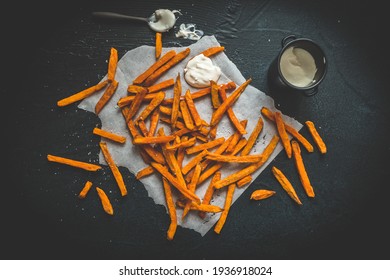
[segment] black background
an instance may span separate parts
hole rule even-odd
[[[374,1],[247,1],[76,1],[23,3],[7,7],[2,18],[2,127],[3,173],[2,194],[1,259],[389,259],[389,196],[388,69],[388,49],[386,40],[384,7]],[[144,23],[102,22],[91,18],[91,11],[110,11],[146,17],[158,8],[179,9],[183,14],[176,24],[193,22],[208,35],[214,35],[225,48],[226,54],[237,66],[245,77],[253,77],[252,85],[274,97],[281,110],[301,122],[313,120],[328,146],[327,155],[302,153],[316,193],[316,199],[306,199],[302,189],[296,189],[304,202],[299,208],[285,195],[271,174],[270,167],[276,165],[290,175],[293,184],[300,185],[293,163],[281,152],[231,208],[228,219],[220,235],[216,235],[212,230],[203,238],[193,231],[179,227],[174,240],[170,242],[165,239],[169,219],[162,206],[156,206],[143,187],[128,170],[121,168],[130,194],[124,199],[120,199],[110,169],[93,174],[70,167],[49,163],[45,157],[49,153],[98,163],[99,138],[91,135],[92,128],[101,124],[97,116],[77,108],[77,103],[61,109],[55,105],[58,100],[97,83],[105,75],[110,47],[115,47],[120,57],[136,46],[154,44],[154,34]],[[293,106],[270,89],[267,80],[268,67],[279,51],[281,38],[291,34],[313,39],[325,50],[329,65],[327,76],[314,97],[303,99]],[[111,189],[117,211],[112,218],[104,213],[95,194],[81,202],[76,196],[87,179]],[[249,201],[251,190],[269,186],[278,191],[279,195],[262,202]],[[164,35],[164,47],[189,45],[192,41],[175,38],[173,30]],[[310,137],[304,128],[301,134]]]

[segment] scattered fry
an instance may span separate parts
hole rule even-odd
[[[252,176],[250,175],[247,176],[238,181],[237,182],[237,188],[240,188],[249,183],[252,181]]]
[[[95,134],[110,140],[120,143],[125,143],[126,141],[126,137],[110,132],[97,127],[96,126],[93,130],[93,134]]]
[[[285,128],[288,133],[289,133],[297,140],[303,145],[308,152],[313,152],[314,150],[313,146],[312,146],[308,140],[304,137],[294,128],[285,123],[284,124]],[[272,121],[275,121],[274,115],[275,114],[268,109],[269,108],[263,107],[262,107],[261,112],[263,116]]]
[[[201,125],[202,121],[200,116],[197,110],[191,95],[189,90],[187,90],[185,94],[185,101],[187,104],[189,112],[190,112],[196,126],[198,127]]]
[[[180,103],[180,98],[182,90],[180,75],[180,73],[178,73],[176,77],[175,83],[174,86],[173,101],[171,115],[171,123],[172,127],[175,127],[177,121]]]
[[[221,103],[219,99],[219,93],[218,95],[219,89],[219,88],[217,84],[214,80],[211,80],[210,83],[211,90],[210,88],[211,95],[211,99],[213,108],[216,109],[221,105]]]
[[[201,171],[201,168],[199,162],[195,167],[193,176],[192,176],[190,184],[188,185],[188,189],[193,192],[195,192],[195,191],[198,181]],[[182,220],[185,218],[188,213],[189,209],[190,211],[191,202],[193,201],[188,201],[185,206],[183,210],[182,216]]]
[[[265,189],[259,189],[254,191],[253,191],[250,197],[251,200],[262,200],[270,197],[274,195],[277,192]]]
[[[214,232],[218,233],[219,235],[225,223],[232,203],[234,191],[235,191],[236,185],[234,182],[233,184],[229,185],[227,190],[225,202],[223,211],[222,212],[219,219],[214,228]]]
[[[273,152],[280,139],[277,135],[274,135],[272,139],[265,149],[262,154],[263,156],[262,160],[260,162],[252,164],[245,168],[241,170],[226,177],[226,178],[219,181],[214,184],[215,189],[219,189],[223,187],[231,184],[249,175],[250,175],[262,166]]]
[[[130,106],[130,108],[128,111],[126,118],[127,121],[131,119],[134,115],[135,116],[145,96],[147,92],[147,89],[142,87],[138,87],[138,91],[135,97]]]
[[[215,126],[221,119],[228,108],[229,108],[236,102],[238,98],[243,92],[252,80],[250,77],[248,80],[247,80],[241,85],[216,109],[217,110],[213,113],[212,118],[210,124],[211,126]]]
[[[169,136],[146,137],[140,137],[142,136],[137,137],[133,140],[133,144],[137,145],[142,144],[151,144],[162,143],[166,143],[173,140],[176,137],[172,135],[168,135]]]
[[[292,151],[298,173],[303,187],[306,193],[309,197],[315,197],[314,191],[309,178],[306,171],[301,154],[301,151],[298,143],[294,140],[291,142],[292,146]]]
[[[160,67],[154,72],[143,82],[145,86],[149,86],[151,85],[166,72],[170,69],[175,65],[184,59],[188,56],[190,52],[190,48],[186,48],[186,49],[176,55],[166,63]]]
[[[143,83],[147,78],[159,68],[173,58],[176,54],[177,53],[173,50],[171,50],[166,53],[158,60],[154,63],[144,72],[136,78],[133,80],[133,84],[139,85]]]
[[[113,174],[118,186],[122,196],[128,195],[127,194],[127,189],[123,180],[122,174],[121,174],[112,157],[108,149],[107,144],[106,142],[100,142],[99,144],[104,157]]]
[[[260,116],[256,124],[256,125],[248,139],[246,146],[244,148],[241,153],[242,156],[248,155],[251,150],[253,147],[263,127],[263,120]]]
[[[214,193],[215,188],[214,190],[213,184],[217,181],[220,180],[221,176],[221,172],[219,171],[217,171],[212,178],[210,183],[203,197],[202,204],[210,204],[210,202]],[[198,214],[202,219],[205,218],[206,213],[204,212],[199,212]]]
[[[274,113],[276,125],[277,125],[277,129],[283,146],[288,158],[291,158],[292,154],[291,144],[288,136],[284,126],[284,122],[283,122],[281,113],[277,111],[277,112]]]
[[[148,166],[143,169],[137,172],[136,176],[136,180],[137,178],[138,180],[149,175],[153,174],[154,172],[154,168],[150,166]]]
[[[232,108],[228,108],[227,111],[228,116],[231,122],[239,132],[239,133],[243,135],[247,133],[245,129],[240,122],[236,116]],[[227,87],[225,86],[221,86],[218,91],[220,96],[221,96],[222,101],[224,101],[227,99],[226,90]]]
[[[169,87],[173,86],[174,84],[174,79],[169,79],[164,81],[163,81],[157,84],[151,86],[147,88],[148,92],[149,93],[153,93],[158,92]]]
[[[210,159],[214,161],[224,162],[239,163],[253,163],[258,162],[262,159],[263,155],[253,155],[241,156],[221,155],[216,154],[212,153],[209,152],[206,156],[207,159]]]
[[[169,240],[173,240],[175,234],[177,229],[177,218],[175,206],[172,195],[171,188],[168,181],[165,177],[162,177],[163,183],[164,192],[166,200],[166,203],[171,222],[170,223],[167,233],[167,239]]]
[[[114,211],[111,203],[107,195],[104,191],[104,190],[98,187],[96,187],[96,190],[100,199],[104,210],[107,214],[112,215],[114,214]]]
[[[186,153],[189,154],[193,154],[198,152],[203,151],[207,149],[211,149],[222,144],[224,141],[225,143],[225,138],[223,137],[221,137],[214,140],[210,141],[206,143],[200,144],[186,149]]]
[[[220,52],[224,51],[225,48],[222,46],[218,46],[214,47],[211,47],[202,52],[203,55],[207,57],[209,57]]]
[[[156,32],[155,41],[155,55],[156,59],[159,59],[161,55],[162,49],[162,33],[160,32]]]
[[[112,47],[111,47],[110,51],[110,55],[109,59],[108,68],[107,80],[110,82],[112,82],[115,80],[115,76],[117,67],[118,59],[118,53],[116,49]]]
[[[82,199],[86,197],[87,193],[88,193],[92,186],[92,182],[88,181],[87,181],[84,186],[80,193],[79,193],[78,197]]]
[[[136,121],[137,122],[141,120],[145,120],[151,113],[162,101],[165,97],[165,92],[161,91],[156,94],[156,95],[142,112],[141,112]]]
[[[57,106],[61,107],[66,106],[81,100],[104,88],[104,87],[108,85],[108,80],[104,80],[96,85],[90,87],[77,93],[70,96],[66,98],[62,99],[57,102]]]
[[[115,80],[113,80],[108,86],[101,97],[98,101],[95,106],[95,113],[98,114],[100,113],[103,108],[112,97],[114,94],[118,86],[118,82]]]
[[[181,100],[180,103],[180,107],[185,125],[188,129],[193,130],[195,129],[194,123],[192,119],[191,115],[188,109],[187,104],[185,101]]]
[[[283,173],[283,172],[274,166],[272,168],[272,172],[282,187],[287,193],[297,204],[302,205],[302,203],[299,198],[294,188],[290,182],[287,178]]]
[[[102,168],[101,166],[76,160],[71,159],[53,155],[49,154],[47,156],[48,161],[55,162],[64,164],[79,168],[89,171],[96,171]]]
[[[327,152],[327,148],[322,138],[319,134],[317,129],[312,121],[306,121],[305,123],[309,131],[312,136],[314,141],[322,154],[324,154]]]

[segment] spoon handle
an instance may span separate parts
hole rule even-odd
[[[126,20],[139,20],[141,21],[148,22],[147,18],[138,17],[134,16],[125,15],[111,12],[93,12],[92,15],[97,18],[113,19]]]

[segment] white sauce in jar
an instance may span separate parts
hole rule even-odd
[[[196,88],[202,88],[210,86],[210,80],[217,82],[221,74],[221,70],[218,66],[214,65],[210,58],[203,55],[204,54],[199,54],[188,61],[188,62],[184,70],[184,77],[187,83],[192,86]]]
[[[315,75],[317,68],[313,56],[307,51],[301,48],[295,47],[290,47],[285,50],[282,55],[280,59],[280,69],[283,76],[289,83],[295,86],[300,87],[305,87],[311,84],[314,80]]]
[[[172,11],[168,9],[159,9],[154,12],[154,19],[151,21],[149,23],[150,28],[157,32],[165,32],[169,30],[173,27],[176,22],[176,18],[175,14],[176,10]]]

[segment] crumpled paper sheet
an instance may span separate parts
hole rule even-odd
[[[127,88],[138,75],[146,70],[149,66],[155,62],[155,46],[141,46],[127,52],[118,62],[116,80],[120,83],[114,95],[99,114],[103,129],[126,136],[127,140],[125,144],[119,144],[107,141],[108,148],[114,160],[118,166],[126,167],[134,174],[147,166],[132,143],[131,138],[120,109],[116,105],[119,99],[127,95]],[[239,120],[247,119],[247,133],[244,137],[248,138],[261,115],[260,110],[264,105],[271,110],[276,111],[273,99],[254,87],[249,85],[232,107]],[[185,81],[183,71],[187,61],[207,48],[220,45],[214,36],[204,36],[198,41],[189,46],[191,50],[190,54],[187,58],[164,74],[157,82],[171,78],[175,78],[180,72],[182,83],[182,96],[189,87],[191,93],[199,90],[189,86]],[[179,226],[192,229],[198,232],[203,236],[212,228],[219,218],[220,214],[207,214],[205,219],[199,218],[196,211],[190,211],[184,220],[181,220],[182,210],[178,208],[177,213]],[[218,83],[226,83],[233,80],[239,87],[248,77],[243,77],[239,70],[231,60],[223,52],[211,57],[214,64],[221,68],[222,74]],[[161,175],[157,172],[140,180],[155,203],[166,206],[162,184]],[[266,146],[277,132],[273,123],[264,118],[264,126],[258,140],[252,149],[251,153],[261,153]],[[195,101],[198,110],[202,118],[209,122],[213,111],[210,98],[204,97]],[[218,127],[217,136],[228,138],[234,131],[229,119],[225,114]],[[94,113],[94,107],[104,90],[101,91],[83,100],[77,107]],[[226,187],[216,191],[211,203],[223,208],[225,199]],[[280,142],[274,152],[266,163],[252,175],[253,181],[282,150],[282,146]],[[242,164],[235,164],[227,164],[221,170],[222,178],[244,167]],[[299,131],[303,125],[291,117],[283,115],[284,121]],[[211,177],[197,188],[196,194],[202,198],[210,182]],[[233,204],[249,186],[249,184],[241,188],[236,188],[233,199]],[[163,48],[162,54],[173,48],[178,53],[188,47]],[[171,98],[173,94],[173,88],[165,90],[166,98]],[[166,134],[170,134],[170,128],[160,121],[159,126],[163,126]],[[99,158],[99,163],[107,165],[101,152]],[[183,163],[183,167],[191,159],[186,157]],[[146,104],[139,109],[140,113]]]

